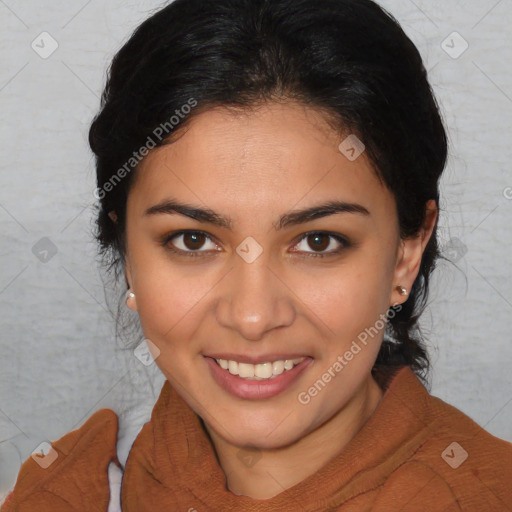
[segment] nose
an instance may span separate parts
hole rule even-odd
[[[271,268],[263,253],[260,257],[251,263],[248,263],[238,256],[234,257],[234,266],[224,280],[220,290],[221,296],[217,303],[216,312],[217,322],[223,327],[237,331],[241,337],[253,341],[261,340],[268,331],[276,328],[289,326],[293,323],[296,313],[293,303],[293,293],[276,270]]]

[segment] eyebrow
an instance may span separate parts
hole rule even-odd
[[[362,205],[355,203],[349,203],[342,201],[329,201],[329,202],[301,210],[291,211],[286,213],[280,217],[277,224],[273,224],[276,230],[280,230],[292,226],[298,225],[318,219],[340,213],[360,214],[366,216],[370,216],[370,212]],[[202,208],[188,204],[182,203],[174,199],[167,199],[145,210],[144,215],[147,216],[159,214],[180,214],[188,217],[203,223],[209,223],[232,231],[233,224],[231,219],[221,215],[208,208]]]

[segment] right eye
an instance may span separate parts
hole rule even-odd
[[[191,230],[184,230],[180,231],[174,232],[165,236],[162,242],[163,246],[174,253],[180,255],[187,257],[197,257],[212,251],[218,252],[217,245],[212,243],[214,248],[207,250],[199,250],[204,244],[206,239],[212,241],[212,238],[204,232]],[[177,244],[174,240],[178,240]]]

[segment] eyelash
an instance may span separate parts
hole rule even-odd
[[[202,257],[203,253],[210,252],[201,250],[191,251],[185,251],[176,248],[169,244],[173,239],[188,233],[196,233],[204,235],[213,242],[213,238],[203,231],[193,230],[181,230],[165,235],[161,241],[161,245],[167,250],[180,256],[191,257]],[[324,231],[312,231],[303,234],[299,240],[293,245],[297,245],[311,235],[325,235],[331,237],[341,244],[340,248],[325,253],[305,252],[305,257],[323,258],[337,255],[352,245],[347,239],[337,234]],[[293,251],[299,253],[302,251]]]

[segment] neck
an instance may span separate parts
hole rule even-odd
[[[372,415],[382,399],[383,392],[371,375],[370,375],[350,401],[335,415],[326,422],[299,440],[283,448],[268,450],[253,450],[259,459],[256,465],[244,464],[238,456],[240,447],[229,443],[222,438],[204,422],[214,446],[221,467],[226,477],[228,489],[236,495],[242,495],[261,500],[269,499],[299,483],[316,472],[344,448]]]

